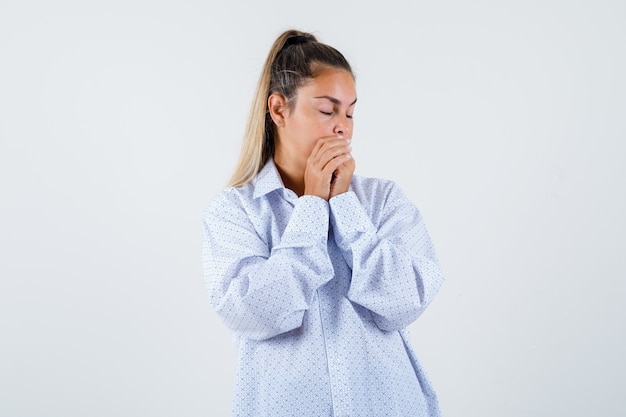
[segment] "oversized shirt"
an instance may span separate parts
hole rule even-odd
[[[418,318],[437,292],[443,279],[432,245],[419,212],[392,181],[353,176],[349,191],[327,200],[314,196],[298,196],[284,186],[274,163],[270,160],[252,181],[243,186],[227,188],[213,200],[203,215],[204,236],[203,267],[211,305],[238,340],[238,368],[232,416],[302,417],[439,416],[436,396],[410,345],[406,327]]]

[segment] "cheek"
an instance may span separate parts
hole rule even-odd
[[[314,120],[314,121],[309,120],[306,124],[299,125],[298,135],[301,139],[300,141],[302,148],[309,152],[312,151],[319,139],[333,135],[333,129],[331,124],[323,121]]]
[[[323,119],[324,120],[319,120],[314,124],[314,128],[312,130],[313,135],[318,139],[325,137],[334,136],[333,129],[334,131],[334,124],[331,120]]]

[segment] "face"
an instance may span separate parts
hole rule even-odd
[[[278,124],[276,150],[275,158],[288,159],[293,163],[304,165],[318,139],[334,136],[352,139],[353,121],[352,117],[356,101],[356,91],[353,76],[347,71],[341,69],[327,68],[322,71],[312,80],[299,88],[296,95],[294,104],[281,114],[273,114]]]

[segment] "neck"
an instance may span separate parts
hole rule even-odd
[[[299,196],[304,195],[304,173],[305,167],[299,164],[296,158],[286,155],[277,148],[274,155],[274,162],[281,177],[283,183],[286,188],[290,189]]]

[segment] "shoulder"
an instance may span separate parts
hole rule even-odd
[[[398,211],[413,211],[417,209],[407,198],[396,182],[386,179],[366,177],[358,175],[354,175],[351,185],[351,191],[353,191],[360,203],[375,224],[390,216],[395,216]]]
[[[387,179],[368,177],[358,175],[354,175],[351,184],[351,188],[362,202],[369,200],[376,200],[380,202],[386,201],[388,197],[398,193],[402,193],[398,185],[394,181]]]
[[[363,176],[354,174],[353,176],[351,186],[356,189],[365,190],[383,190],[395,186],[395,184],[392,180],[380,178],[368,177]]]
[[[253,198],[253,188],[249,183],[240,187],[227,187],[217,194],[210,202],[203,212],[203,216],[205,219],[210,218],[230,216],[238,212],[245,212],[245,207]]]

